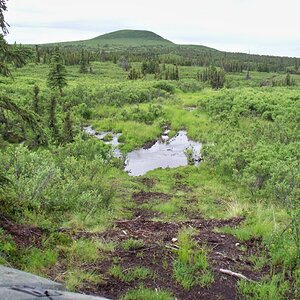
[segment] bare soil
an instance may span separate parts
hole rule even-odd
[[[219,269],[226,269],[240,273],[255,281],[259,281],[267,271],[255,271],[249,257],[261,251],[261,242],[254,240],[243,243],[231,235],[216,232],[215,228],[227,226],[236,227],[242,222],[244,218],[234,218],[227,220],[219,220],[215,219],[207,220],[200,217],[184,222],[164,222],[150,220],[158,214],[149,210],[136,208],[134,219],[115,221],[115,229],[96,236],[106,240],[114,241],[119,244],[129,238],[142,240],[144,245],[141,249],[125,251],[120,247],[115,250],[108,259],[90,267],[96,272],[106,273],[106,279],[104,283],[84,287],[81,291],[90,294],[103,296],[112,299],[119,299],[128,291],[140,285],[153,289],[167,290],[171,292],[176,299],[200,299],[213,300],[217,299],[230,300],[240,299],[236,287],[238,278],[221,273]],[[195,238],[200,247],[205,244],[209,250],[209,261],[214,277],[214,282],[208,287],[195,286],[186,291],[173,277],[173,264],[176,254],[176,242],[171,242],[183,227],[194,227],[198,232]],[[131,268],[141,266],[148,268],[156,275],[144,280],[136,280],[129,283],[113,277],[106,272],[117,261],[125,272]],[[160,199],[170,199],[170,195],[142,191],[133,195],[133,199],[139,204]]]
[[[261,277],[266,274],[268,270],[256,271],[249,257],[259,253],[262,249],[261,241],[253,239],[246,242],[238,241],[234,236],[217,232],[216,228],[227,226],[236,227],[242,222],[244,218],[234,218],[227,220],[205,219],[195,213],[192,215],[193,219],[177,222],[165,222],[152,219],[158,217],[160,213],[138,207],[145,203],[169,200],[173,196],[161,193],[141,191],[132,195],[137,206],[134,210],[133,218],[129,220],[116,220],[114,228],[102,233],[79,232],[75,233],[70,231],[69,234],[76,239],[83,237],[91,237],[107,241],[114,241],[118,245],[115,251],[107,254],[100,261],[80,266],[82,270],[91,271],[104,277],[104,281],[100,284],[86,283],[77,291],[88,294],[102,296],[111,299],[119,299],[128,291],[140,285],[153,289],[165,290],[170,292],[174,295],[174,299],[191,300],[201,299],[212,300],[231,300],[240,299],[237,290],[237,278],[220,272],[220,269],[226,269],[240,273],[255,281],[260,281]],[[209,261],[214,278],[214,282],[207,287],[195,286],[188,290],[184,289],[173,277],[173,263],[176,256],[177,244],[171,240],[177,237],[178,232],[185,227],[191,227],[197,230],[195,238],[199,246],[206,245],[209,250]],[[13,237],[18,247],[25,248],[33,245],[39,247],[44,236],[45,232],[41,229],[28,225],[20,225],[12,222],[3,217],[0,220],[0,226]],[[115,264],[119,264],[125,273],[131,268],[142,266],[151,270],[154,275],[142,280],[137,280],[126,282],[112,276],[109,271],[110,267]],[[60,281],[67,270],[67,266],[60,262],[47,273],[50,278]],[[143,240],[143,247],[133,250],[126,251],[121,247],[121,243],[129,238]],[[151,181],[146,181],[147,186]]]
[[[0,227],[4,229],[5,233],[11,236],[16,244],[18,248],[26,248],[30,246],[34,246],[39,247],[41,244],[42,240],[44,236],[44,232],[43,230],[32,225],[18,224],[9,220],[3,216],[0,216]]]

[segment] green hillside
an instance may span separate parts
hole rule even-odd
[[[87,40],[45,44],[41,46],[49,46],[58,45],[62,47],[78,47],[82,47],[86,48],[93,49],[103,48],[113,50],[125,50],[134,48],[136,50],[145,50],[145,48],[154,48],[162,50],[168,50],[167,53],[171,49],[177,51],[188,50],[204,52],[209,51],[217,51],[217,50],[207,47],[199,45],[178,45],[164,38],[153,32],[144,30],[132,30],[128,29],[126,30],[121,30],[101,35],[97,37]]]
[[[66,42],[60,43],[55,43],[64,46],[82,46],[90,48],[96,48],[101,47],[112,48],[110,47],[119,48],[137,47],[150,46],[174,46],[175,44],[170,41],[165,39],[158,35],[153,32],[141,30],[120,30],[113,32],[109,33],[87,40]]]
[[[200,45],[176,44],[151,31],[141,30],[134,30],[126,29],[104,34],[88,40],[55,43],[41,44],[39,50],[40,55],[45,62],[49,56],[49,49],[55,46],[59,46],[64,54],[65,63],[71,65],[79,63],[82,48],[89,51],[89,61],[99,60],[100,53],[102,53],[101,60],[119,60],[123,57],[127,57],[130,62],[140,62],[147,61],[150,55],[154,56],[161,61],[167,64],[173,65],[206,67],[212,65],[223,68],[227,72],[241,72],[249,67],[250,71],[269,72],[283,72],[298,73],[299,62],[297,58],[259,55],[242,53],[233,53],[221,51],[206,46]],[[36,45],[28,45],[34,49]]]

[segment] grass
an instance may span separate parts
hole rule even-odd
[[[216,143],[217,138],[231,128],[227,123],[216,121],[216,114],[209,115],[205,108],[210,104],[218,107],[226,97],[234,99],[236,115],[246,113],[245,105],[258,99],[264,105],[273,109],[281,117],[280,103],[289,108],[298,101],[299,88],[258,88],[259,82],[276,74],[251,72],[253,80],[245,82],[243,74],[228,74],[228,85],[234,88],[216,91],[206,88],[194,80],[198,67],[179,67],[182,80],[178,82],[167,83],[175,88],[175,95],[169,95],[156,88],[157,82],[152,80],[152,76],[133,82],[127,81],[127,74],[117,65],[110,62],[92,62],[93,74],[79,75],[77,66],[68,66],[68,86],[65,91],[66,97],[77,103],[85,103],[90,109],[90,119],[76,119],[77,133],[81,132],[79,122],[91,124],[99,131],[121,132],[122,149],[125,153],[142,146],[145,142],[156,139],[161,133],[166,123],[171,127],[171,136],[181,129],[186,129],[190,138],[201,142]],[[253,238],[262,239],[267,252],[258,257],[250,257],[257,269],[269,264],[274,268],[287,270],[296,286],[300,286],[299,272],[295,271],[297,251],[289,230],[282,234],[283,230],[290,221],[283,207],[263,203],[263,194],[252,200],[247,189],[237,181],[242,172],[235,172],[232,178],[220,175],[218,167],[214,167],[206,161],[198,166],[190,166],[166,170],[153,170],[146,175],[155,182],[150,191],[171,194],[172,198],[169,202],[156,201],[144,207],[163,213],[163,218],[178,222],[183,216],[182,211],[208,218],[222,218],[245,217],[245,221],[236,228],[225,228],[221,230],[234,235],[239,239],[245,241]],[[23,269],[39,274],[67,258],[68,270],[65,279],[69,288],[76,289],[88,283],[101,282],[102,277],[80,268],[84,263],[94,263],[111,256],[116,247],[115,243],[85,239],[74,240],[69,236],[53,236],[44,243],[42,249],[32,248],[21,252],[12,239],[0,232],[0,262],[19,266]],[[108,173],[103,175],[106,180],[103,189],[107,192],[110,203],[105,207],[98,207],[98,200],[90,208],[83,204],[74,211],[66,210],[58,217],[53,213],[43,213],[42,208],[48,202],[52,195],[59,200],[67,197],[57,196],[59,187],[41,197],[40,210],[32,211],[31,207],[22,211],[21,220],[45,228],[67,227],[73,230],[102,232],[110,228],[116,219],[130,218],[132,214],[131,210],[135,205],[131,198],[132,193],[145,188],[136,180],[131,178],[120,169],[109,162],[105,164]],[[178,236],[180,248],[176,253],[173,269],[173,278],[187,290],[195,285],[208,286],[214,280],[209,264],[207,246],[196,244],[192,232],[185,230]],[[28,64],[25,68],[14,70],[14,80],[7,78],[0,78],[0,89],[28,109],[31,104],[33,85],[39,84],[46,111],[49,91],[46,87],[47,65]],[[239,290],[248,299],[283,299],[287,289],[282,277],[270,276],[259,285],[243,282],[239,282]],[[71,179],[86,172],[87,160],[78,162],[77,158],[68,158],[56,182],[70,183]],[[132,268],[125,270],[119,265],[114,265],[111,270],[112,276],[128,282],[153,276],[150,269],[142,267]],[[141,287],[129,291],[123,299],[173,299],[170,293]],[[82,194],[83,203],[87,203],[96,187],[87,184],[96,180],[92,175],[104,167],[95,162],[88,177],[82,176],[82,189],[89,192]],[[245,133],[249,130],[257,131],[252,122],[257,120],[257,111],[250,111],[253,115],[240,117],[235,129]],[[132,251],[145,247],[143,240],[129,239],[121,243],[121,248],[126,251]],[[35,184],[24,184],[24,188],[20,190],[21,198],[27,200],[27,190],[31,192],[42,182],[37,176]],[[12,174],[17,174],[25,165],[21,162],[27,159],[29,163],[26,169],[33,165],[29,157],[19,156],[16,171],[7,170]],[[146,119],[151,106],[162,106],[158,117]],[[79,199],[78,195],[69,193],[71,206]],[[230,161],[229,157],[219,156],[220,166]],[[71,191],[77,190],[79,180],[67,188]],[[269,126],[270,121],[262,120],[263,127]],[[217,148],[209,147],[209,154],[214,153]],[[194,111],[187,111],[187,107],[196,107]],[[71,172],[66,174],[62,171],[69,168]],[[234,168],[229,163],[229,172]],[[74,111],[74,118],[80,117]],[[167,262],[163,262],[165,268],[168,268]],[[274,134],[270,130],[269,139]],[[7,160],[7,169],[11,166]],[[17,186],[23,184],[20,179]],[[138,103],[143,96],[143,103]],[[73,162],[74,168],[69,167]],[[300,76],[296,76],[298,83]]]
[[[33,247],[29,249],[24,252],[21,259],[20,258],[21,267],[24,271],[29,272],[36,274],[43,275],[46,270],[47,269],[53,267],[57,263],[58,259],[58,252],[55,250],[48,249],[44,250],[41,250]]]
[[[126,240],[121,243],[121,247],[126,251],[129,251],[136,250],[140,249],[144,247],[144,242],[142,240],[134,239],[131,238]]]
[[[109,274],[114,277],[122,281],[127,282],[131,282],[135,280],[143,280],[145,279],[153,276],[153,274],[151,270],[147,268],[141,266],[139,267],[134,267],[123,270],[122,269],[120,265],[113,265],[109,270]]]
[[[166,291],[160,290],[158,289],[154,290],[141,286],[139,287],[131,290],[124,295],[121,299],[124,300],[170,300],[174,300],[174,298],[171,293]]]
[[[71,269],[73,270],[69,270],[65,279],[65,284],[67,289],[71,291],[75,291],[81,288],[86,285],[91,284],[98,284],[104,281],[101,275],[98,275],[94,273],[79,269]]]
[[[180,168],[165,170],[155,170],[147,173],[147,176],[157,181],[154,190],[158,192],[163,192],[167,194],[172,194],[174,199],[165,203],[156,203],[152,208],[163,212],[164,209],[172,211],[183,209],[188,212],[195,213],[210,218],[228,218],[240,216],[244,216],[246,211],[250,209],[250,205],[243,190],[233,182],[224,182],[215,174],[211,171],[208,165],[204,162],[197,166],[189,166]]]
[[[236,236],[240,240],[245,241],[251,238],[262,238],[265,240],[270,240],[271,237],[282,228],[282,224],[284,224],[288,217],[281,209],[277,209],[273,206],[268,206],[258,203],[251,206],[246,212],[247,218],[245,222],[241,226],[237,228],[224,228],[223,232],[232,234]]]
[[[212,273],[210,269],[208,259],[207,250],[206,246],[199,247],[197,243],[192,239],[194,232],[192,229],[187,229],[185,228],[179,233],[178,238],[178,243],[179,249],[177,252],[177,257],[173,264],[173,270],[174,278],[187,290],[196,285],[199,285],[203,287],[210,285],[214,281]]]
[[[6,234],[2,228],[0,228],[0,264],[7,264],[9,258],[15,255],[17,250],[16,244],[11,236]]]
[[[238,281],[238,291],[243,295],[245,299],[258,300],[264,299],[265,300],[281,300],[286,299],[286,292],[288,291],[289,287],[287,283],[282,276],[278,275],[274,275],[270,280],[266,279],[260,283],[256,283],[244,281]]]
[[[172,200],[174,201],[165,202],[157,204],[152,207],[152,210],[160,212],[166,215],[173,215],[179,212],[179,209],[177,205],[176,201]]]
[[[94,262],[100,258],[99,245],[100,244],[96,241],[85,239],[80,239],[75,241],[74,241],[69,250],[69,260],[72,261],[74,260],[88,263],[89,261],[90,263]]]
[[[122,141],[125,144],[120,145],[120,149],[125,153],[137,148],[141,147],[147,142],[153,140],[157,138],[161,132],[161,130],[157,124],[148,125],[134,121],[124,121],[113,118],[107,118],[109,119],[98,120],[92,122],[94,128],[98,131],[105,131],[122,132]]]

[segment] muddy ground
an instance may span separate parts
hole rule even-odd
[[[242,243],[231,235],[217,232],[216,228],[227,226],[236,227],[242,222],[244,218],[233,218],[228,220],[206,219],[194,214],[192,220],[177,222],[165,222],[153,219],[159,219],[161,213],[139,207],[147,203],[170,200],[172,195],[154,192],[141,191],[133,194],[132,198],[136,202],[136,206],[133,210],[133,218],[129,220],[116,220],[114,228],[102,233],[91,233],[85,232],[71,233],[74,239],[85,237],[100,239],[107,242],[112,241],[118,245],[114,251],[105,255],[105,258],[98,262],[87,264],[81,267],[97,274],[102,274],[104,281],[98,284],[85,283],[78,291],[84,293],[103,296],[112,299],[119,299],[128,291],[141,285],[153,289],[170,291],[175,299],[204,299],[208,300],[223,299],[229,300],[240,299],[236,287],[238,278],[220,272],[220,269],[227,269],[244,275],[251,280],[258,281],[268,270],[256,272],[250,257],[261,251],[261,241],[253,240]],[[195,286],[188,290],[184,289],[173,277],[173,263],[176,256],[177,242],[171,240],[177,237],[178,232],[185,227],[191,227],[197,230],[195,238],[199,246],[206,245],[208,249],[209,262],[214,276],[214,282],[207,287]],[[0,225],[6,232],[12,236],[18,246],[22,248],[33,245],[39,247],[44,234],[43,230],[32,226],[18,225],[4,218],[0,218]],[[124,273],[135,267],[142,266],[151,270],[153,275],[143,280],[137,280],[126,282],[114,277],[108,272],[110,267],[116,263],[121,266]],[[140,248],[126,251],[120,246],[122,242],[130,238],[144,241]],[[47,274],[53,279],[60,278],[59,274],[66,271],[65,266],[58,265]],[[152,182],[145,180],[145,186],[151,186]]]

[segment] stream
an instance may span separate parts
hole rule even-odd
[[[182,130],[178,132],[175,136],[170,139],[169,136],[169,130],[166,130],[158,141],[148,149],[141,148],[128,153],[125,160],[125,166],[124,170],[131,176],[138,176],[146,174],[148,171],[160,168],[174,168],[188,165],[189,161],[186,153],[189,152],[190,159],[194,164],[198,164],[201,160],[201,156],[200,151],[202,147],[202,144],[188,139],[186,131]],[[121,133],[104,132],[98,133],[90,126],[84,127],[84,131],[88,134],[102,140],[109,134],[113,137],[111,141],[103,141],[107,144],[112,144],[114,156],[118,158],[122,158],[122,154],[118,147],[120,144],[118,139]]]

